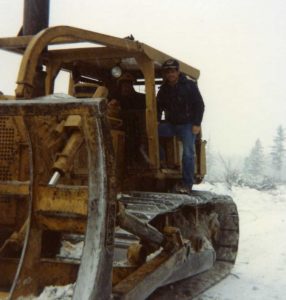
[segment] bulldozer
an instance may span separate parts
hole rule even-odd
[[[231,197],[203,191],[194,191],[190,194],[177,194],[172,192],[172,188],[181,178],[181,143],[176,137],[162,139],[158,137],[156,97],[156,88],[162,83],[161,64],[171,56],[129,37],[121,38],[67,26],[48,27],[49,1],[26,0],[24,10],[24,24],[18,36],[0,38],[0,48],[22,56],[14,95],[0,95],[0,299],[15,299],[31,295],[38,296],[46,286],[60,286],[74,284],[72,299],[192,299],[228,275],[234,265],[238,249],[239,229],[237,208]],[[135,88],[145,92],[146,108],[139,110],[112,109],[108,105],[108,100],[117,88],[117,81],[123,71],[133,75]],[[195,144],[196,155],[195,181],[199,184],[206,174],[206,143],[199,135]],[[197,81],[201,72],[197,69],[179,60],[180,71],[191,79]],[[63,244],[74,245],[82,244],[80,256],[62,254]],[[67,89],[64,94],[55,94],[54,89],[60,74],[65,74]],[[164,148],[166,155],[164,165],[160,162],[159,145]]]

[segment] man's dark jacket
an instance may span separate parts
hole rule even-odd
[[[196,82],[188,79],[182,74],[180,74],[178,82],[175,86],[171,86],[166,82],[162,84],[158,93],[157,97],[158,109],[158,113],[159,121],[161,120],[161,116],[163,111],[165,112],[165,121],[174,124],[179,124],[192,123],[192,125],[200,126],[203,117],[204,109],[204,103]]]

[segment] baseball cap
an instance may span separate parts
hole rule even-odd
[[[165,61],[162,65],[162,69],[177,69],[178,71],[179,67],[179,62],[177,60],[173,59],[169,59]]]

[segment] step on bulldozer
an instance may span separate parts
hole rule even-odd
[[[239,229],[237,207],[229,196],[194,190],[189,194],[177,194],[172,192],[173,188],[181,179],[181,142],[176,138],[159,138],[157,124],[156,89],[162,82],[161,65],[170,56],[145,44],[130,38],[120,38],[67,26],[47,27],[47,15],[40,15],[41,22],[29,22],[29,18],[35,20],[32,9],[36,5],[47,5],[48,1],[26,1],[24,24],[19,36],[0,38],[0,48],[22,56],[14,95],[0,95],[0,299],[15,299],[31,295],[38,296],[46,286],[62,286],[74,283],[72,299],[192,299],[228,275],[235,262],[238,248]],[[125,71],[132,75],[135,89],[145,93],[146,109],[125,109],[108,105],[118,86],[118,79]],[[196,158],[195,182],[200,183],[206,174],[205,143],[200,135],[195,142]],[[199,70],[179,60],[181,72],[194,81],[198,80]],[[82,245],[80,255],[63,255],[63,245],[75,246]],[[60,74],[68,81],[65,94],[54,94],[55,85],[62,80]],[[164,163],[159,160],[159,145],[164,148],[166,155]]]

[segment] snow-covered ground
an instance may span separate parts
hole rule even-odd
[[[209,190],[221,194],[227,194],[231,195],[237,204],[240,217],[240,239],[238,255],[236,264],[230,276],[197,298],[197,300],[265,300],[272,300],[270,299],[282,300],[286,299],[286,185],[282,186],[278,186],[276,190],[260,191],[244,187],[233,187],[231,191],[227,190],[223,184],[210,185],[206,183],[195,188],[202,190]],[[46,300],[44,299],[54,300],[58,299],[65,300],[71,299],[72,295],[73,286],[70,285],[63,288],[47,287],[40,297],[35,299]]]
[[[278,186],[276,190],[262,191],[258,191],[254,189],[235,187],[229,193],[235,201],[238,208],[240,219],[240,238],[238,255],[235,267],[234,267],[230,276],[200,296],[197,300],[238,300],[242,299],[249,300],[267,300],[273,299],[282,300],[286,299],[286,185]],[[226,193],[227,191],[222,185],[212,186],[208,184],[204,184],[198,189],[206,189],[221,193]]]

